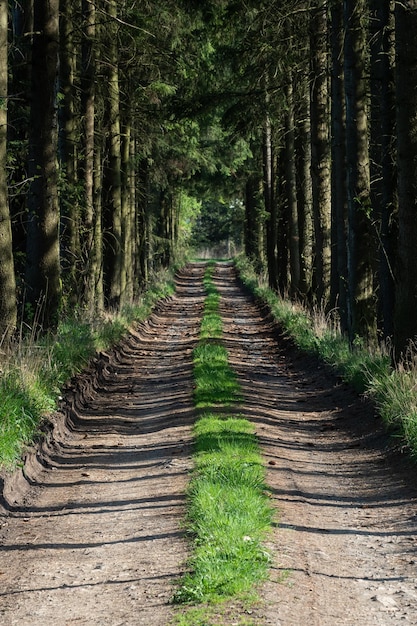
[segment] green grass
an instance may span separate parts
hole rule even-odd
[[[194,358],[194,368],[195,386],[194,397],[197,408],[208,407],[218,405],[229,406],[238,400],[239,386],[235,374],[229,365],[227,350],[220,344],[204,341],[196,347],[193,354]]]
[[[212,603],[250,593],[254,585],[267,577],[270,559],[262,544],[272,523],[272,512],[265,483],[265,470],[252,424],[238,415],[226,413],[224,407],[232,405],[238,401],[240,396],[239,385],[235,374],[229,365],[227,350],[217,341],[202,332],[201,341],[194,351],[195,401],[197,407],[205,407],[205,411],[195,425],[194,430],[195,439],[194,456],[195,467],[188,491],[188,529],[193,540],[193,553],[188,563],[189,571],[182,579],[174,597],[175,603]],[[191,611],[181,615],[180,624],[209,624],[207,613]],[[206,284],[209,315],[218,316],[218,304],[213,306],[215,291],[208,269],[209,277]],[[243,619],[235,623],[251,623]]]
[[[410,354],[407,363],[399,363],[394,370],[389,350],[383,346],[366,345],[359,338],[352,346],[330,317],[319,311],[309,311],[300,304],[281,297],[266,286],[255,273],[246,258],[242,257],[235,260],[241,278],[248,288],[261,300],[268,304],[274,316],[287,334],[300,349],[315,354],[336,369],[338,374],[359,392],[372,398],[388,428],[408,449],[411,456],[417,461],[417,349],[411,345]]]
[[[222,323],[221,318],[218,313],[220,295],[214,285],[212,280],[212,276],[214,269],[214,263],[210,262],[207,266],[204,277],[203,282],[206,292],[206,297],[204,305],[204,313],[201,325],[200,336],[202,338],[214,338],[219,339],[222,335]]]
[[[147,292],[143,294],[138,303],[114,315],[107,314],[105,318],[92,322],[81,319],[81,315],[75,318],[65,317],[61,320],[56,333],[38,340],[34,339],[35,333],[26,338],[21,338],[12,353],[4,355],[0,380],[0,467],[11,470],[20,464],[25,446],[33,441],[40,431],[41,424],[56,407],[62,389],[69,379],[84,368],[97,351],[106,349],[118,342],[126,333],[135,320],[143,320],[148,316],[156,301],[173,293],[174,288],[172,278],[165,275],[156,279]]]
[[[417,371],[415,367],[406,367],[400,366],[398,370],[387,370],[371,378],[368,385],[368,391],[375,401],[381,415],[387,425],[392,428],[396,436],[404,442],[413,458],[417,461]]]

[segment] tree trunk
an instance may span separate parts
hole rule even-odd
[[[93,200],[94,208],[93,231],[92,254],[93,256],[92,261],[91,275],[94,279],[94,310],[100,314],[104,309],[104,270],[103,247],[102,210],[102,192],[103,166],[102,162],[103,158],[103,140],[101,137],[101,141],[96,141],[94,156],[94,166],[93,187],[94,191]]]
[[[315,279],[318,303],[327,307],[329,302],[330,292],[331,246],[331,189],[329,111],[327,24],[327,3],[320,1],[312,13],[310,41],[312,64],[311,108],[312,164],[311,169],[312,175],[313,209],[315,232]]]
[[[77,55],[77,47],[74,37],[74,25],[79,17],[79,3],[75,0],[61,0],[60,5],[60,92],[64,95],[59,108],[60,125],[60,138],[59,142],[60,152],[61,182],[61,260],[63,268],[63,276],[69,296],[69,300],[72,305],[76,304],[83,287],[80,283],[80,278],[82,270],[81,263],[80,220],[80,213],[78,193],[78,144],[79,136],[75,82]]]
[[[331,8],[331,118],[332,140],[331,145],[332,163],[332,269],[330,307],[338,309],[341,329],[343,333],[348,333],[347,300],[348,271],[347,266],[347,224],[346,171],[345,128],[346,122],[343,65],[343,44],[344,40],[343,19],[343,6],[339,3],[332,3]]]
[[[27,166],[28,162],[28,124],[21,122],[28,119],[30,110],[31,60],[31,51],[33,32],[33,0],[14,0],[11,9],[11,15],[12,37],[9,49],[9,74],[10,80],[8,88],[9,93],[8,108],[8,149],[9,207],[12,223],[12,232],[16,274],[20,283],[23,279],[25,270],[26,242],[27,196],[29,186]]]
[[[344,0],[345,36],[345,55],[344,59],[345,73],[346,125],[347,183],[348,225],[348,315],[349,335],[352,342],[357,335],[374,339],[376,332],[376,320],[375,301],[373,293],[373,274],[375,254],[375,242],[372,229],[372,210],[370,202],[370,185],[368,127],[368,107],[367,96],[368,92],[367,61],[368,54],[366,32],[368,16],[368,6],[366,0]]]
[[[398,174],[398,206],[399,234],[396,275],[395,330],[395,344],[397,355],[405,351],[410,341],[415,341],[417,333],[417,271],[416,252],[417,230],[417,48],[416,44],[417,22],[417,0],[407,0],[396,4],[396,79]]]
[[[32,313],[45,328],[52,328],[57,324],[61,298],[60,264],[59,253],[59,212],[56,163],[57,147],[56,95],[59,47],[59,0],[36,0],[34,8],[34,32],[33,36],[31,100],[29,148],[29,170],[31,185],[28,200],[29,211],[27,233],[26,301],[31,305]]]
[[[11,223],[9,210],[7,176],[7,112],[8,90],[8,0],[0,0],[0,345],[4,345],[4,341],[8,341],[16,327],[17,317],[16,291],[15,274],[13,254]]]
[[[267,230],[267,258],[269,282],[269,286],[274,290],[278,290],[277,248],[277,217],[276,204],[274,194],[273,150],[272,145],[272,128],[269,113],[266,113],[263,135],[263,185],[265,210],[268,215]]]
[[[297,200],[299,219],[299,230],[300,242],[299,246],[300,260],[300,283],[299,292],[306,300],[310,298],[312,290],[313,256],[314,231],[313,224],[311,171],[311,130],[309,110],[310,102],[310,96],[309,83],[307,74],[303,73],[299,87],[301,92],[300,97],[296,136]]]
[[[394,76],[395,53],[394,40],[394,0],[372,0],[371,7],[371,118],[371,143],[372,159],[371,182],[372,200],[378,233],[379,253],[379,272],[378,311],[383,338],[393,337],[394,295],[394,273],[393,275],[397,206],[395,152],[394,146],[395,124],[395,99]]]
[[[276,171],[275,178],[274,193],[275,197],[274,202],[274,211],[276,215],[276,225],[275,229],[276,249],[275,253],[276,257],[276,272],[278,284],[278,292],[285,297],[288,295],[289,287],[289,225],[288,206],[285,187],[286,183],[286,176],[285,151],[283,147],[279,151],[275,166]]]
[[[151,242],[150,223],[151,217],[148,209],[149,187],[149,164],[147,159],[143,158],[140,163],[138,169],[138,191],[136,195],[137,206],[136,209],[138,238],[136,244],[136,262],[137,268],[136,273],[143,287],[148,283],[151,261]]]
[[[247,177],[245,188],[245,211],[244,240],[245,254],[254,264],[257,271],[262,269],[264,262],[263,236],[262,203],[262,179],[259,173],[255,171]]]
[[[289,228],[289,257],[290,279],[290,294],[293,298],[299,293],[300,279],[300,259],[299,236],[298,213],[297,194],[296,187],[295,138],[294,105],[292,76],[287,77],[286,94],[285,133],[285,151],[286,155],[285,159],[286,169],[286,195],[288,208]]]
[[[123,125],[123,129],[121,146],[122,164],[122,257],[121,280],[121,300],[124,305],[132,302],[133,292],[131,256],[132,243],[131,234],[131,217],[132,207],[131,186],[130,182],[131,176],[131,151],[132,133],[130,115],[130,111],[126,111],[125,115],[126,119]]]
[[[109,198],[112,226],[111,238],[112,258],[109,281],[109,305],[118,307],[120,304],[122,284],[123,259],[122,238],[122,207],[121,184],[121,145],[120,110],[118,41],[117,10],[117,0],[108,0],[108,13],[111,21],[108,26],[109,35],[108,44],[108,96],[109,118],[109,171],[110,181]]]
[[[134,130],[132,128],[129,147],[130,154],[129,161],[128,180],[127,180],[129,199],[128,228],[128,245],[126,253],[127,263],[127,273],[128,294],[129,301],[133,302],[138,292],[137,284],[140,279],[136,271],[137,267],[135,262],[136,254],[136,248],[138,245],[137,220],[137,181],[136,157],[138,147]]]
[[[98,262],[95,238],[95,224],[97,217],[97,213],[95,205],[94,182],[95,145],[96,85],[95,80],[96,74],[97,38],[96,17],[96,6],[88,0],[82,0],[82,13],[84,21],[82,40],[81,89],[82,93],[81,102],[81,117],[83,121],[82,131],[80,169],[84,185],[84,204],[85,210],[84,225],[85,233],[83,241],[83,252],[85,271],[85,282],[83,294],[83,302],[91,315],[96,312],[96,288],[99,278],[100,266]]]

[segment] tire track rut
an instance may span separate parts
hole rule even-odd
[[[194,412],[192,400],[192,350],[198,338],[204,294],[202,284],[203,268],[197,264],[178,277],[176,295],[165,302],[123,342],[114,355],[101,355],[95,366],[95,390],[88,376],[80,379],[75,390],[67,394],[65,413],[68,430],[62,429],[63,416],[58,417],[55,431],[47,450],[27,464],[27,472],[33,471],[32,485],[22,501],[19,482],[7,494],[13,500],[11,510],[1,518],[3,538],[0,556],[0,624],[25,626],[144,624],[148,626],[167,626],[172,612],[168,602],[173,592],[172,582],[180,574],[186,554],[186,545],[181,528],[184,511],[184,492],[190,467],[189,449]]]
[[[173,581],[181,574],[188,550],[181,528],[184,512],[184,495],[190,468],[191,427],[195,417],[192,399],[192,349],[197,344],[205,294],[202,285],[204,265],[191,265],[178,277],[176,295],[164,303],[111,355],[103,354],[67,394],[64,406],[42,446],[27,457],[24,481],[21,472],[6,480],[5,501],[9,509],[0,515],[0,624],[27,626],[83,625],[130,625],[168,626],[174,611],[169,605]],[[252,626],[327,626],[417,623],[417,502],[414,471],[389,442],[369,403],[364,402],[315,359],[297,353],[241,287],[231,264],[218,264],[214,275],[223,321],[223,340],[242,387],[243,400],[239,410],[255,423],[264,454],[268,482],[278,521],[266,545],[273,558],[271,580],[261,587],[261,600],[249,617],[242,606],[242,620]],[[222,624],[226,626],[236,621],[236,607],[228,614],[225,608]]]
[[[214,281],[220,293],[225,343],[243,391],[242,414],[255,422],[268,469],[267,477],[279,522],[267,546],[275,558],[271,579],[263,588],[264,607],[257,612],[262,624],[324,626],[417,623],[417,494],[415,486],[415,471],[393,448],[368,402],[363,401],[314,358],[297,353],[283,337],[279,337],[275,324],[265,317],[240,286],[231,265],[217,267]]]

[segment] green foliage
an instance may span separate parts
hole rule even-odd
[[[233,240],[236,245],[241,245],[242,239],[244,212],[243,205],[239,202],[223,202],[210,200],[202,203],[201,211],[196,221],[192,234],[191,245],[196,248],[221,242],[227,240]]]
[[[195,223],[201,211],[201,201],[193,196],[188,194],[185,190],[181,189],[179,193],[179,232],[180,238],[179,245],[183,247],[190,245],[190,241]]]

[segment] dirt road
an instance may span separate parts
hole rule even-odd
[[[179,278],[176,296],[161,305],[151,318],[134,332],[115,354],[101,356],[95,367],[68,392],[61,414],[54,417],[55,429],[36,456],[29,457],[26,482],[19,477],[7,482],[1,523],[0,582],[0,624],[27,626],[85,625],[131,625],[168,626],[176,610],[169,602],[175,579],[181,574],[188,551],[182,531],[185,492],[190,468],[191,427],[194,417],[192,402],[192,350],[197,340],[204,296],[202,285],[203,266],[191,265]],[[218,265],[214,278],[221,295],[224,341],[244,392],[241,412],[254,421],[263,450],[272,500],[277,512],[277,523],[266,546],[273,559],[270,581],[261,588],[261,602],[237,624],[307,626],[417,624],[417,493],[414,469],[390,445],[369,404],[362,401],[314,359],[298,354],[240,288],[230,265]]]

